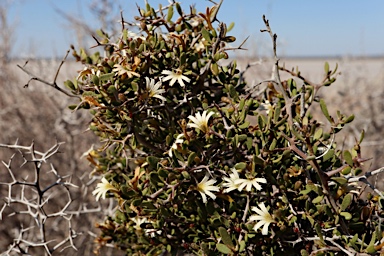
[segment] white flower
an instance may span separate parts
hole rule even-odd
[[[156,235],[160,235],[162,232],[162,230],[152,229],[146,229],[145,232],[145,234],[151,236],[152,238],[156,236]]]
[[[139,38],[143,40],[147,39],[143,36],[142,36],[130,31],[128,31],[128,37],[134,39],[134,40]]]
[[[213,179],[209,180],[208,179],[208,175],[206,175],[201,182],[197,185],[197,189],[201,195],[204,203],[208,202],[207,201],[207,199],[206,195],[210,196],[214,201],[216,199],[216,195],[215,195],[210,191],[219,191],[219,187],[212,185],[217,181]]]
[[[202,116],[199,112],[194,116],[191,115],[187,117],[194,123],[189,123],[188,122],[187,127],[193,127],[198,129],[206,133],[208,132],[208,122],[210,117],[214,114],[213,112],[209,112],[207,116],[207,111],[203,111]]]
[[[166,98],[160,95],[166,91],[163,89],[158,89],[160,88],[162,84],[161,80],[159,81],[155,84],[155,80],[151,78],[145,77],[146,81],[146,89],[148,93],[148,97],[152,97],[157,98],[163,101],[166,101]]]
[[[129,77],[127,78],[132,78],[133,76],[140,77],[140,74],[137,73],[133,71],[131,71],[127,69],[121,65],[117,64],[115,64],[113,69],[112,72],[117,72],[119,76],[120,75],[126,75]]]
[[[272,217],[269,213],[267,208],[265,207],[264,203],[257,204],[259,208],[255,207],[253,207],[250,209],[258,214],[252,215],[249,218],[250,221],[257,221],[253,229],[257,232],[258,229],[263,226],[262,230],[262,234],[265,235],[269,234],[268,233],[268,228],[271,223],[275,222]]]
[[[201,18],[197,16],[194,17],[189,20],[189,22],[192,27],[195,27],[200,26],[198,25],[202,23],[202,18]]]
[[[266,179],[264,178],[254,178],[252,179],[239,179],[234,182],[235,184],[239,185],[239,186],[238,190],[240,191],[244,189],[244,187],[247,191],[251,191],[253,185],[256,189],[257,190],[261,190],[262,188],[259,182],[262,183],[267,183]]]
[[[203,38],[202,40],[195,44],[194,45],[195,50],[199,52],[204,51],[206,46],[205,45],[204,43],[205,39]]]
[[[261,110],[266,110],[266,111],[267,116],[272,109],[273,111],[273,106],[271,104],[267,99],[265,102],[266,103],[262,103],[260,104]]]
[[[176,81],[181,85],[179,86],[185,87],[184,81],[186,81],[188,83],[190,82],[190,78],[187,77],[182,74],[180,70],[178,70],[175,72],[167,70],[162,71],[162,74],[167,75],[166,77],[161,80],[166,81],[171,80],[169,84],[171,86],[173,86]]]
[[[179,134],[176,139],[175,141],[168,152],[168,154],[172,159],[173,154],[173,150],[177,150],[178,146],[178,144],[182,144],[184,141],[185,140],[181,138],[185,135],[183,134]]]
[[[113,185],[112,186],[104,176],[101,181],[101,183],[98,183],[96,189],[91,193],[94,195],[96,195],[96,200],[97,202],[100,198],[101,196],[104,200],[106,197],[106,195],[109,190],[116,192],[119,191]]]
[[[148,222],[148,221],[146,217],[142,217],[142,218],[137,216],[133,218],[129,218],[136,224],[133,226],[136,230],[140,231],[144,229],[140,227],[142,226],[141,225],[144,223]]]
[[[155,237],[157,233],[158,234],[160,235],[163,232],[160,230],[152,229],[143,229],[141,226],[144,223],[152,223],[154,222],[149,220],[145,217],[141,217],[137,216],[133,218],[129,218],[136,224],[133,226],[137,231],[141,232],[144,230],[145,234],[146,235],[150,235],[148,236]]]
[[[224,193],[228,193],[233,190],[238,189],[240,192],[241,190],[239,188],[239,184],[236,184],[235,182],[240,179],[238,173],[238,171],[234,168],[231,169],[232,173],[232,174],[229,175],[229,178],[227,177],[222,178],[226,181],[223,185],[224,187],[228,187],[224,190]]]

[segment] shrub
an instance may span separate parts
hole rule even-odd
[[[84,64],[84,68],[73,81],[68,80],[65,84],[81,101],[71,109],[89,109],[93,116],[89,127],[104,143],[102,147],[88,152],[88,159],[94,166],[93,174],[101,174],[103,178],[94,192],[96,199],[113,197],[118,205],[115,213],[98,226],[102,232],[97,240],[100,245],[112,243],[130,255],[158,255],[166,251],[212,255],[339,255],[374,254],[382,249],[382,211],[383,195],[366,180],[368,176],[380,173],[382,169],[361,175],[364,160],[359,146],[363,138],[363,133],[352,149],[339,150],[334,137],[354,118],[338,112],[336,117],[331,116],[324,101],[318,97],[318,91],[335,82],[337,69],[331,70],[326,62],[324,80],[317,84],[308,81],[299,73],[280,68],[276,52],[276,37],[265,18],[266,32],[272,39],[275,61],[273,77],[254,86],[247,85],[234,60],[225,65],[229,50],[242,49],[242,45],[232,48],[235,38],[227,34],[231,29],[217,19],[220,3],[199,14],[192,6],[189,13],[184,12],[177,2],[156,11],[148,3],[132,25],[122,20],[121,35],[115,43],[104,30],[99,32],[96,46],[104,50],[103,58],[99,53],[89,55],[83,50],[73,52],[76,59]],[[320,108],[329,125],[325,125],[311,115],[311,108]],[[362,196],[362,183],[368,184],[378,195]],[[283,70],[294,76],[281,82],[279,73]]]

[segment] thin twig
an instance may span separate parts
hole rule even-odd
[[[17,68],[18,67],[27,74],[31,77],[27,84],[23,87],[28,87],[30,82],[34,80],[38,81],[42,83],[52,87],[53,88],[70,97],[79,98],[80,100],[80,97],[79,96],[70,94],[64,90],[60,88],[57,84],[57,78],[61,68],[65,61],[70,51],[68,50],[65,56],[61,62],[56,72],[54,79],[52,83],[48,82],[41,78],[33,74],[25,68],[25,64],[23,67],[17,64]]]

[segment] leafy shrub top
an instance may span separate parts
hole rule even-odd
[[[81,102],[72,108],[88,108],[93,116],[90,129],[105,143],[101,149],[89,151],[88,160],[95,166],[95,173],[103,174],[104,178],[94,193],[98,197],[113,196],[118,204],[116,214],[107,218],[103,224],[99,224],[102,233],[98,240],[100,244],[112,242],[129,254],[159,254],[165,250],[172,252],[180,250],[208,255],[226,254],[243,255],[297,254],[300,250],[302,255],[340,252],[351,255],[356,252],[374,253],[381,249],[382,225],[377,197],[370,197],[365,202],[361,197],[360,187],[355,181],[367,181],[355,176],[361,173],[362,160],[360,149],[361,138],[351,150],[337,150],[334,138],[353,117],[338,113],[336,118],[329,115],[325,102],[318,99],[317,92],[335,81],[336,73],[326,63],[324,80],[316,84],[305,79],[299,73],[279,68],[276,53],[276,38],[265,19],[267,30],[273,40],[275,56],[274,78],[251,87],[247,85],[235,61],[225,64],[221,60],[227,58],[234,37],[226,34],[231,28],[218,21],[217,16],[220,4],[207,9],[205,13],[197,13],[193,7],[187,14],[175,3],[156,11],[149,5],[142,9],[134,24],[122,21],[122,32],[116,43],[104,32],[100,31],[96,42],[104,51],[104,58],[98,53],[87,55],[85,51],[73,51],[74,56],[85,65],[75,80],[64,83],[73,93],[81,96]],[[311,115],[309,108],[319,107],[330,125],[325,126]],[[298,79],[279,80],[282,69]],[[174,8],[180,17],[175,19]]]

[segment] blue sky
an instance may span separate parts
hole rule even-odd
[[[271,27],[278,36],[278,47],[280,56],[321,56],[344,55],[384,55],[384,0],[363,1],[359,0],[259,0],[225,0],[218,16],[219,20],[229,23],[234,21],[235,25],[232,34],[238,38],[238,44],[249,35],[250,39],[246,46],[249,50],[249,55],[256,54],[266,55],[270,48],[268,35],[259,31],[264,28],[261,15],[265,14],[270,21]],[[55,11],[55,7],[66,13],[81,17],[97,29],[98,23],[90,13],[88,7],[93,0],[13,0],[8,17],[11,23],[15,23],[15,39],[14,56],[62,56],[71,44],[76,44],[74,33],[68,26],[68,22]],[[144,1],[116,0],[123,8],[125,20],[133,20],[133,16],[137,14],[136,3],[144,7]],[[186,0],[181,2],[184,7],[196,3],[197,10],[204,12],[206,6],[212,5],[209,1],[201,0]],[[165,6],[169,2],[165,0],[148,0],[149,3],[156,7],[161,3]]]

